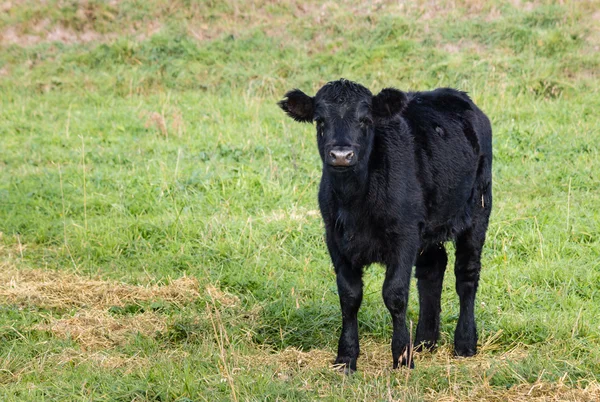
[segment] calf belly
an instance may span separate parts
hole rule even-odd
[[[434,214],[431,218],[426,221],[421,231],[421,242],[423,248],[432,245],[448,241],[454,241],[458,236],[472,225],[472,214],[474,203],[474,197],[472,196],[463,204],[462,208],[458,208],[452,216],[446,217]]]

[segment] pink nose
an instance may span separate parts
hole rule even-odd
[[[338,167],[351,166],[354,162],[355,153],[351,150],[347,149],[334,149],[329,152],[329,164]]]

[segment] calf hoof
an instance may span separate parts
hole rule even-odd
[[[346,356],[338,356],[334,362],[334,366],[342,372],[347,375],[354,373],[357,369],[357,358],[350,357]]]
[[[399,358],[394,358],[393,369],[397,369],[400,367],[409,367],[410,369],[414,369],[414,360],[412,354],[412,348],[407,348],[402,354]]]
[[[455,356],[460,357],[469,357],[473,356],[477,353],[477,349],[475,345],[468,344],[464,343],[455,343],[455,349],[454,347]]]

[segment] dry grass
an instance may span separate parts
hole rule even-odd
[[[106,42],[118,38],[118,34],[101,34],[92,30],[86,30],[81,32],[77,32],[69,28],[59,26],[55,26],[44,29],[47,24],[43,22],[41,26],[37,27],[35,32],[31,33],[20,32],[18,28],[10,26],[0,32],[0,44],[7,45],[32,46],[42,43],[53,42],[59,42],[67,44],[94,42]]]
[[[77,366],[83,364],[90,363],[98,367],[111,370],[116,369],[123,369],[125,373],[128,373],[145,366],[149,363],[149,359],[138,355],[130,356],[114,352],[108,353],[104,351],[90,352],[83,351],[72,348],[66,348],[60,353],[48,357],[48,361],[53,365],[62,366],[69,364]]]
[[[85,350],[95,350],[106,349],[125,344],[134,334],[152,335],[166,328],[166,317],[153,311],[132,315],[114,316],[109,313],[109,307],[119,307],[157,300],[181,306],[192,301],[200,296],[198,280],[184,276],[164,285],[156,284],[147,286],[135,285],[80,276],[62,272],[28,268],[20,269],[8,259],[0,263],[0,299],[3,304],[14,304],[22,306],[34,306],[42,308],[69,309],[76,309],[74,315],[57,318],[51,316],[47,322],[37,325],[35,329],[50,331],[59,338],[72,338]],[[19,246],[17,250],[0,250],[0,256],[18,255],[25,247]]]
[[[541,382],[537,382],[533,384],[522,384],[514,386],[506,390],[500,390],[484,384],[474,388],[468,393],[461,392],[459,388],[455,394],[440,393],[432,392],[424,397],[428,400],[442,402],[449,402],[466,400],[475,401],[502,402],[506,401],[521,402],[528,402],[532,401],[541,402],[580,401],[591,402],[600,400],[600,385],[596,382],[590,384],[585,387],[572,388],[562,383],[557,384]]]
[[[281,210],[276,210],[269,213],[258,219],[264,219],[265,222],[282,221],[307,221],[311,219],[319,219],[320,215],[319,210],[309,210],[294,208],[289,211]]]
[[[371,2],[326,2],[290,0],[260,0],[249,2],[236,2],[217,13],[207,13],[204,5],[193,5],[185,8],[178,2],[167,2],[157,5],[156,9],[142,21],[133,20],[127,15],[121,14],[123,10],[118,3],[110,3],[108,8],[95,7],[88,1],[78,1],[75,20],[79,22],[75,27],[67,26],[60,19],[53,21],[47,18],[9,25],[0,30],[0,45],[34,46],[41,43],[58,42],[68,44],[94,42],[111,42],[124,35],[129,36],[136,40],[142,40],[160,31],[165,25],[164,17],[179,13],[186,17],[183,21],[190,36],[200,41],[212,40],[224,34],[237,34],[242,30],[261,29],[269,36],[277,36],[281,34],[278,28],[294,21],[303,21],[321,25],[341,14],[350,15],[356,18],[386,15],[410,16],[424,21],[428,21],[453,15],[454,18],[468,18],[472,15],[482,16],[489,21],[498,19],[501,15],[498,3],[479,0],[447,0],[441,1],[421,0],[417,1],[379,0]],[[539,6],[542,1],[531,1],[511,0],[510,4],[517,9],[528,12]],[[2,2],[0,6],[0,10],[11,12],[24,5],[13,2]],[[99,32],[96,26],[98,21],[106,21],[111,30]],[[286,13],[272,12],[275,4],[280,7],[286,9]],[[594,2],[590,0],[583,2],[593,10]],[[34,9],[43,14],[44,6]],[[219,21],[216,25],[214,19]]]
[[[79,312],[72,317],[56,319],[52,318],[49,323],[38,324],[35,329],[51,331],[56,337],[73,339],[85,350],[109,349],[127,343],[133,335],[140,334],[150,336],[158,332],[164,331],[166,327],[166,318],[154,312],[146,312],[134,315],[118,317],[114,317],[102,310],[92,309]]]
[[[26,373],[31,370],[52,370],[59,368],[66,367],[71,370],[81,365],[89,365],[102,370],[117,370],[123,375],[127,375],[133,373],[143,373],[148,366],[161,361],[180,362],[188,356],[188,353],[182,350],[167,350],[156,352],[151,358],[137,354],[133,355],[126,355],[113,350],[109,351],[102,350],[96,351],[88,351],[72,348],[65,348],[61,352],[52,354],[44,354],[33,360],[16,372],[11,373],[13,382],[19,379]]]
[[[51,364],[60,366],[68,364],[77,365],[90,363],[100,368],[109,370],[118,369],[123,370],[124,375],[146,367],[153,362],[163,360],[180,361],[189,356],[187,352],[180,350],[169,350],[161,351],[153,356],[152,360],[147,357],[138,355],[130,356],[112,351],[108,354],[106,351],[88,352],[84,352],[71,348],[66,348],[61,353],[50,356],[48,359]]]
[[[25,305],[34,305],[46,308],[69,308],[76,307],[100,310],[115,306],[123,306],[144,301],[161,299],[166,302],[180,305],[199,297],[198,283],[196,279],[183,276],[165,285],[156,284],[149,286],[134,285],[85,277],[61,272],[36,269],[18,269],[15,265],[5,262],[0,264],[0,297],[5,303]]]
[[[238,305],[240,301],[238,297],[222,290],[217,287],[213,285],[208,285],[205,290],[212,300],[218,302],[222,306],[226,308],[230,308],[234,307]]]
[[[464,388],[453,377],[456,370],[464,369],[473,373],[485,373],[493,364],[503,366],[523,360],[527,357],[527,349],[522,345],[517,345],[506,352],[492,357],[488,354],[481,353],[474,357],[466,359],[458,359],[454,357],[451,347],[445,346],[438,349],[433,353],[415,353],[415,364],[422,368],[435,367],[443,367],[447,368],[449,388],[441,392],[431,389],[419,396],[426,400],[447,402],[456,401],[549,401],[600,401],[600,384],[594,381],[584,386],[566,385],[567,374],[557,383],[538,381],[532,384],[525,381],[507,389],[490,386],[489,379],[483,377],[475,379],[473,387]],[[318,370],[326,370],[339,371],[332,364],[335,357],[333,351],[318,349],[303,351],[293,348],[288,348],[282,351],[274,353],[268,350],[262,350],[258,354],[246,357],[240,361],[249,366],[258,368],[269,366],[274,368],[274,377],[282,381]],[[360,371],[355,375],[373,380],[378,379],[389,381],[390,377],[397,377],[403,385],[404,379],[412,374],[407,369],[395,370],[391,369],[391,355],[388,344],[368,342],[361,346],[361,356],[359,361]],[[484,344],[482,351],[486,348]]]
[[[494,360],[490,360],[490,356],[487,352],[494,347],[481,346],[479,355],[468,359],[458,359],[454,357],[453,350],[449,344],[440,347],[433,353],[426,352],[414,354],[415,363],[422,367],[434,366],[453,367],[459,365],[470,370],[483,372],[491,367],[492,363],[521,361],[527,357],[527,349],[522,345],[517,345],[502,354],[494,356]],[[332,363],[335,358],[333,351],[328,351],[320,349],[313,349],[309,351],[302,351],[295,348],[288,348],[282,351],[274,353],[268,350],[264,350],[259,357],[252,356],[248,363],[260,365],[272,364],[282,371],[310,369],[335,369]],[[361,355],[359,359],[360,373],[370,376],[380,376],[391,372],[391,353],[389,344],[370,342],[365,342],[361,347]]]
[[[468,40],[460,40],[454,43],[446,43],[438,45],[445,51],[454,54],[463,53],[484,53],[485,49],[485,46],[481,44],[474,41]]]

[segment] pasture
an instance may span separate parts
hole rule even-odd
[[[4,401],[77,400],[114,401],[279,400],[540,400],[599,400],[600,394],[600,2],[596,1],[483,1],[477,0],[341,2],[296,1],[87,0],[82,2],[25,0],[0,3],[0,230],[0,399]],[[288,89],[296,87],[311,94],[326,82],[342,77],[360,82],[375,92],[390,85],[405,90],[427,90],[442,86],[465,90],[491,119],[494,132],[494,204],[484,254],[476,308],[479,354],[469,359],[454,359],[451,345],[458,312],[451,245],[442,299],[440,347],[434,352],[415,354],[415,369],[391,370],[391,321],[380,294],[385,270],[377,264],[366,270],[364,300],[358,317],[362,351],[356,375],[344,376],[332,368],[341,322],[334,272],[325,245],[316,196],[321,170],[313,126],[295,124],[275,105]],[[408,311],[414,332],[418,316],[417,292],[413,278]]]

